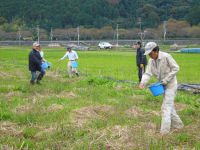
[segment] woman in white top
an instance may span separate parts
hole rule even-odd
[[[42,57],[42,61],[45,62],[46,62],[48,61],[44,59],[44,53],[41,49],[41,45],[38,50],[39,50],[40,56]]]

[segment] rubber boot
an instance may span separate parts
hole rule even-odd
[[[37,84],[41,84],[40,81],[41,80],[43,76],[41,75],[39,75],[37,79],[37,83],[36,81]]]
[[[34,85],[34,81],[30,80],[30,84]]]
[[[77,70],[76,74],[78,78],[80,75],[80,74]]]

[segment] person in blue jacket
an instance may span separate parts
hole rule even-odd
[[[30,81],[31,85],[32,83],[33,85],[36,78],[36,71],[39,71],[40,73],[37,78],[37,82],[35,83],[40,84],[40,80],[42,79],[45,74],[44,68],[43,70],[41,66],[42,64],[42,58],[39,52],[40,46],[40,44],[36,42],[34,44],[33,42],[33,47],[32,51],[29,54],[29,69],[31,72],[31,76],[32,76]]]
[[[138,72],[139,82],[141,82],[142,76],[145,72],[145,67],[147,64],[147,59],[145,54],[144,56],[145,51],[142,47],[142,43],[139,41],[135,43],[135,46],[137,50],[136,60],[138,69]]]

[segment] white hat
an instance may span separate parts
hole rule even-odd
[[[37,42],[34,42],[33,45],[33,47],[36,47],[41,45]]]
[[[148,55],[156,46],[157,48],[157,44],[154,42],[148,42],[145,47],[145,51],[144,55]]]

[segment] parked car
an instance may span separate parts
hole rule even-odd
[[[112,45],[108,42],[100,42],[98,45],[99,48],[101,49],[105,48],[103,49],[110,49],[114,46]]]

